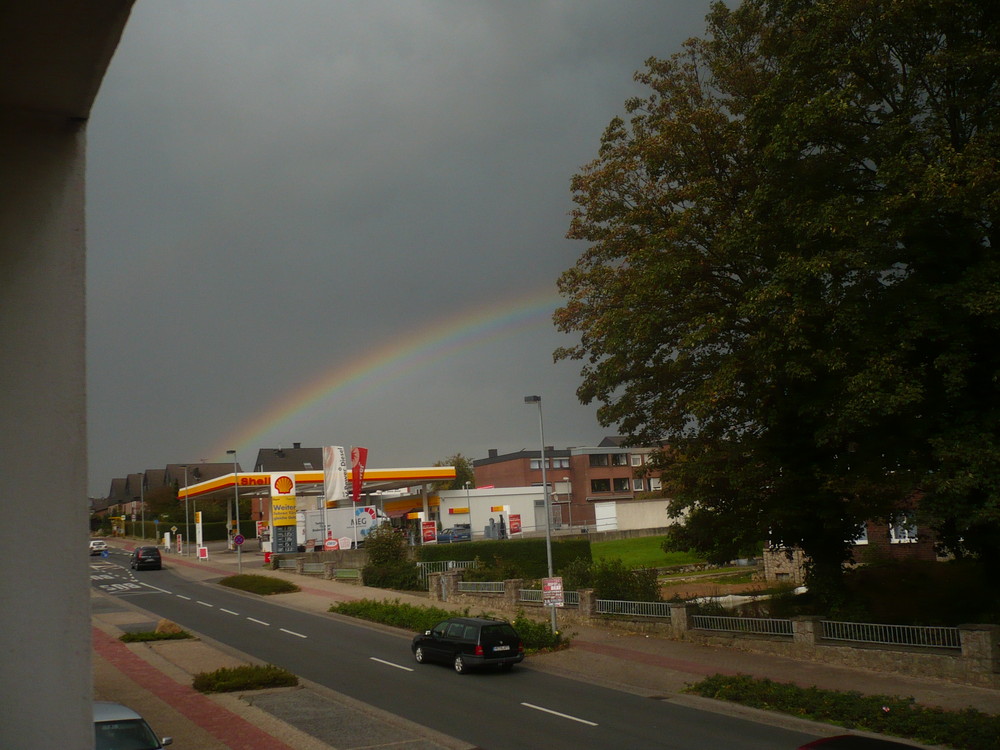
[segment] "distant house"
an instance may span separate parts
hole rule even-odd
[[[936,538],[930,528],[920,528],[913,522],[912,511],[914,500],[905,504],[890,523],[867,521],[852,545],[852,559],[855,564],[863,564],[877,560],[923,560],[934,561],[940,559],[936,551]],[[800,584],[804,583],[806,557],[800,549],[794,549],[790,552],[785,548],[775,546],[764,550],[764,567],[765,577],[768,582],[785,582]]]
[[[565,526],[586,528],[590,530],[610,530],[619,528],[622,514],[629,514],[628,507],[632,505],[637,517],[627,523],[630,528],[666,527],[670,522],[666,510],[665,498],[655,502],[649,499],[661,496],[660,472],[652,470],[649,458],[656,448],[625,448],[621,437],[605,437],[596,447],[545,448],[546,481],[549,485],[552,508],[552,520],[556,528]],[[542,486],[542,450],[524,450],[503,454],[492,448],[486,458],[473,461],[475,485],[480,488],[504,488]],[[643,498],[653,504],[649,507],[638,507]]]

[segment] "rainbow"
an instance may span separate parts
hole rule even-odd
[[[211,452],[221,462],[226,461],[226,450],[235,447],[239,454],[249,456],[246,451],[256,452],[263,440],[300,414],[348,395],[355,396],[384,386],[431,363],[465,349],[482,345],[522,329],[541,324],[551,325],[552,312],[564,301],[550,286],[520,297],[437,321],[421,329],[405,333],[376,348],[366,350],[363,356],[345,363],[341,363],[273,403],[226,438],[224,444]]]

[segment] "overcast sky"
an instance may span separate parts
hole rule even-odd
[[[602,427],[576,397],[580,363],[552,361],[552,351],[573,341],[555,330],[556,279],[586,248],[567,239],[571,176],[596,156],[602,130],[639,89],[631,78],[649,56],[666,57],[703,30],[708,0],[518,1],[138,0],[103,84],[88,127],[88,341],[90,493],[105,496],[113,478],[174,463],[227,460],[227,448],[249,469],[260,447],[366,445],[371,468],[427,466],[459,452],[472,459],[539,446],[538,412],[523,396],[542,396],[546,444],[560,448],[593,445],[616,430]]]

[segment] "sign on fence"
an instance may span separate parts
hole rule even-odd
[[[564,607],[564,602],[563,581],[562,577],[555,577],[551,578],[544,578],[542,581],[542,598],[543,606],[552,607]]]

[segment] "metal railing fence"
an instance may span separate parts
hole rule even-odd
[[[670,604],[665,602],[643,602],[597,599],[595,602],[597,614],[603,614],[651,617],[670,619]]]
[[[427,578],[430,573],[441,572],[454,569],[466,569],[478,567],[478,560],[470,561],[439,561],[417,562],[420,577],[422,581],[426,582]]]
[[[539,604],[543,604],[543,592],[539,589],[521,589],[519,593],[519,601],[524,603]],[[580,601],[580,596],[579,592],[573,591],[563,591],[564,606],[569,607],[579,607]]]
[[[793,627],[791,619],[757,618],[752,618],[706,615],[692,615],[690,619],[691,626],[698,629],[743,633],[750,633],[758,635],[768,635],[793,636]]]
[[[828,621],[821,621],[823,639],[889,645],[894,645],[929,648],[961,649],[959,629],[954,627],[916,626]]]
[[[469,582],[461,581],[457,584],[459,593],[504,593],[505,589],[505,585],[503,581],[491,582]]]

